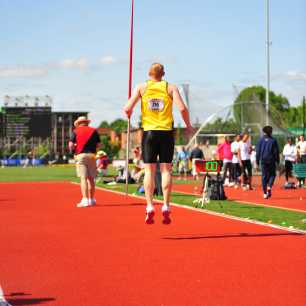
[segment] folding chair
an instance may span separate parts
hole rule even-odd
[[[196,160],[195,161],[195,168],[197,173],[203,175],[204,173],[202,188],[202,197],[193,201],[193,202],[197,208],[200,203],[202,209],[204,205],[204,203],[209,203],[210,201],[209,187],[208,182],[211,175],[215,175],[219,177],[221,172],[221,168],[222,162],[218,160],[212,161],[208,161],[200,159]]]

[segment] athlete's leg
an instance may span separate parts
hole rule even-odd
[[[153,208],[153,197],[155,186],[155,179],[156,167],[156,163],[146,163],[145,166],[144,186],[145,191],[145,195],[147,203],[147,207],[149,210]]]
[[[170,199],[172,184],[172,174],[171,176],[172,168],[172,164],[168,163],[161,163],[160,166],[162,178],[162,186],[164,201],[164,205],[167,205],[169,208]]]

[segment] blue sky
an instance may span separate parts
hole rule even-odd
[[[102,120],[112,120],[122,116],[122,107],[126,101],[127,93],[130,6],[130,0],[109,1],[99,0],[55,0],[51,1],[37,0],[0,0],[0,22],[1,28],[0,51],[0,97],[7,95],[49,95],[53,97],[55,110],[88,110],[95,125]],[[147,79],[147,71],[151,62],[160,61],[165,65],[167,81],[179,84],[189,83],[192,118],[202,120],[223,107],[232,103],[234,95],[233,84],[240,90],[246,86],[265,83],[265,0],[191,0],[187,1],[171,0],[135,0],[135,15],[134,84]],[[271,89],[288,97],[292,105],[298,104],[306,93],[306,0],[270,0],[271,22]],[[176,114],[176,122],[181,122]],[[137,122],[138,112],[134,115]]]

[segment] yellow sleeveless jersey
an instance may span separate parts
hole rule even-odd
[[[168,93],[168,82],[164,81],[157,82],[149,80],[147,82],[147,86],[141,100],[142,120],[142,126],[144,131],[155,130],[173,130],[173,120],[172,107],[173,103],[172,98]]]

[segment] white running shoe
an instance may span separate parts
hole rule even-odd
[[[89,206],[93,206],[96,205],[96,199],[94,198],[92,198],[88,200],[88,202]]]
[[[236,184],[234,182],[230,182],[228,185],[230,187],[232,187]]]
[[[83,198],[80,203],[77,204],[78,209],[79,208],[82,207],[86,207],[90,206],[88,199]]]
[[[269,197],[267,193],[265,193],[263,197],[265,198],[263,199],[268,199],[268,197]]]

